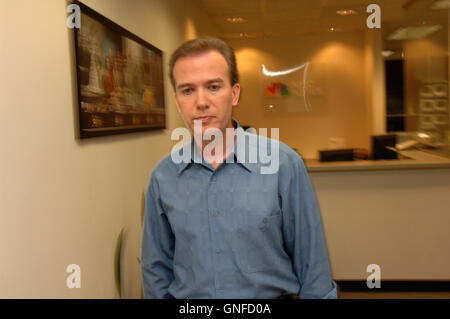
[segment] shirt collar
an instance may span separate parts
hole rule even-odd
[[[245,155],[250,153],[247,151],[253,152],[257,152],[257,146],[246,142],[242,144],[243,148],[238,149],[238,143],[235,141],[233,145],[233,149],[228,156],[234,156],[234,161],[240,164],[250,172],[256,172],[258,168],[258,163],[250,163],[246,161]],[[182,162],[177,164],[177,172],[179,176],[190,164],[194,163],[194,155],[195,149],[193,140],[189,143],[185,144],[182,148],[183,152],[190,148],[191,152],[191,158],[190,162]],[[244,130],[237,120],[233,119],[232,120],[236,128],[236,140],[239,139],[245,138],[246,135],[251,134],[244,131]]]
[[[193,162],[192,157],[191,158],[190,162],[183,162],[176,164],[177,168],[177,171],[178,175],[180,174]],[[192,151],[193,147],[192,142],[190,143],[188,143],[183,146],[182,147],[182,153],[190,148],[191,148],[191,154],[193,154]]]
[[[234,158],[237,163],[239,163],[249,171],[254,173],[257,172],[258,167],[258,163],[251,163],[246,160],[246,154],[248,157],[251,152],[257,153],[257,146],[251,143],[252,139],[249,138],[247,142],[245,139],[250,133],[246,132],[239,124],[236,120],[237,124],[236,129],[236,140],[233,146],[232,152],[234,153]],[[244,143],[238,143],[237,140],[240,139],[244,139]]]

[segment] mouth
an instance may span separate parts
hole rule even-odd
[[[202,116],[194,118],[194,121],[201,121],[203,123],[207,123],[211,121],[214,117],[212,116]]]

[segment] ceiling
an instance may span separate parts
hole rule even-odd
[[[229,39],[247,37],[269,37],[288,36],[312,33],[330,32],[331,26],[334,32],[343,32],[366,29],[366,19],[371,14],[366,12],[367,6],[372,3],[378,3],[381,8],[382,34],[387,35],[400,26],[417,26],[425,24],[441,24],[446,27],[448,23],[448,10],[430,10],[430,6],[435,0],[328,0],[200,0],[196,2],[201,5],[218,29],[220,38]],[[335,12],[340,9],[354,9],[358,14],[346,16],[340,16]],[[226,18],[241,17],[248,21],[243,23],[229,23]]]

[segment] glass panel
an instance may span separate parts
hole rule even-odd
[[[317,158],[319,149],[345,148],[360,148],[371,149],[371,136],[396,132],[400,138],[397,142],[411,137],[431,146],[444,146],[450,143],[448,92],[449,88],[449,64],[448,60],[449,36],[448,25],[450,0],[379,0],[375,6],[371,1],[344,0],[340,1],[323,0],[319,1],[296,0],[254,1],[243,9],[239,4],[243,1],[230,0],[225,7],[213,1],[203,1],[205,9],[215,22],[220,32],[220,36],[235,48],[241,78],[242,94],[240,105],[233,114],[244,125],[256,127],[279,127],[281,140],[297,150],[307,158]]]

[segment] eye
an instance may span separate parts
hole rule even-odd
[[[209,86],[211,87],[209,87],[211,91],[216,91],[220,89],[220,86],[215,84],[211,85]]]
[[[189,95],[193,92],[192,88],[186,88],[182,90],[182,94],[185,95]]]

